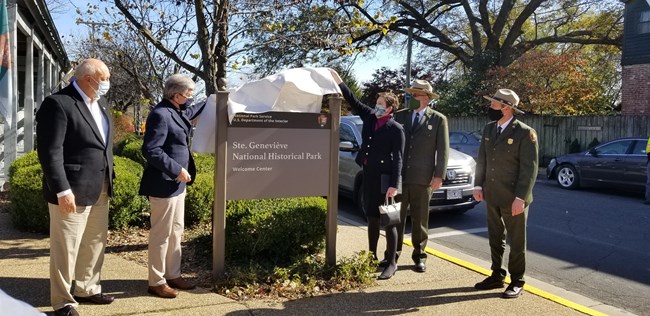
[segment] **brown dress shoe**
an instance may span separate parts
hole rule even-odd
[[[161,284],[163,285],[155,286],[149,286],[148,289],[148,293],[164,298],[174,298],[178,295],[177,291],[171,288],[166,284]]]
[[[181,277],[173,279],[167,280],[166,280],[168,285],[173,288],[177,289],[186,290],[191,290],[197,287],[196,286],[196,285],[185,280]]]
[[[74,298],[77,302],[84,303],[90,303],[102,305],[110,304],[114,301],[114,297],[113,296],[102,294],[104,293],[100,293],[95,295],[84,297],[74,296]]]

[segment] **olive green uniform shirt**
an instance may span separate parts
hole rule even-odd
[[[516,197],[525,201],[528,206],[533,200],[532,192],[538,171],[538,146],[536,132],[530,127],[514,118],[511,122],[499,136],[497,136],[497,122],[491,122],[487,124],[484,130],[477,161],[475,186],[481,186],[486,203],[502,207],[509,207]]]
[[[413,116],[413,110],[404,110],[396,112],[394,118],[396,121],[403,125],[406,139],[402,175],[402,180],[404,184],[411,184],[430,185],[432,178],[436,177],[445,178],[449,153],[449,137],[447,120],[444,115],[428,107],[427,106],[418,125],[414,127],[412,122]]]

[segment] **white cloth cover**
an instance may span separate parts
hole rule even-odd
[[[229,122],[233,119],[236,113],[262,113],[271,111],[282,112],[293,112],[320,113],[323,94],[341,93],[328,68],[295,68],[285,70],[277,74],[272,75],[259,80],[247,83],[229,93],[228,110]],[[203,153],[214,153],[216,125],[216,95],[211,95],[208,99],[204,110],[198,119],[192,144],[192,151]]]

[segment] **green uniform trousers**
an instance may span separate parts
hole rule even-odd
[[[506,245],[506,231],[510,247],[510,251],[508,263],[508,270],[512,281],[520,281],[525,282],[524,278],[526,262],[526,225],[528,213],[528,205],[524,209],[524,213],[516,216],[512,216],[512,212],[510,207],[505,208],[492,205],[486,203],[487,213],[487,222],[492,264],[491,268],[493,276],[505,278],[506,272],[502,267],[503,257]]]
[[[402,186],[400,223],[397,228],[398,232],[398,242],[397,255],[401,254],[406,218],[410,211],[412,241],[414,249],[412,256],[413,261],[417,263],[426,261],[427,255],[425,251],[428,239],[429,203],[433,189],[428,185],[410,184],[403,184]]]

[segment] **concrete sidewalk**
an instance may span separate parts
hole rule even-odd
[[[423,274],[414,272],[410,260],[401,260],[398,272],[390,280],[380,281],[367,289],[294,300],[261,300],[235,301],[213,293],[208,289],[198,288],[188,292],[183,292],[175,299],[161,299],[147,294],[147,268],[112,254],[106,255],[102,276],[102,286],[105,293],[116,296],[116,301],[110,305],[80,305],[78,309],[81,315],[324,315],[392,314],[439,315],[576,315],[584,313],[595,315],[612,314],[629,314],[534,280],[528,280],[528,291],[518,299],[508,300],[500,298],[502,290],[475,291],[472,285],[486,277],[472,269],[474,263],[435,251],[436,256],[431,256],[427,262],[427,272]],[[20,232],[12,229],[8,213],[0,213],[0,288],[12,296],[28,303],[44,312],[52,312],[49,302],[49,239],[42,236]],[[337,257],[350,257],[356,252],[367,248],[366,227],[340,217],[337,241]],[[555,301],[569,298],[565,306]],[[405,246],[404,253],[410,253],[412,248]],[[384,246],[382,237],[379,250],[383,252]],[[487,263],[475,262],[487,268]],[[438,250],[438,245],[429,243]]]

